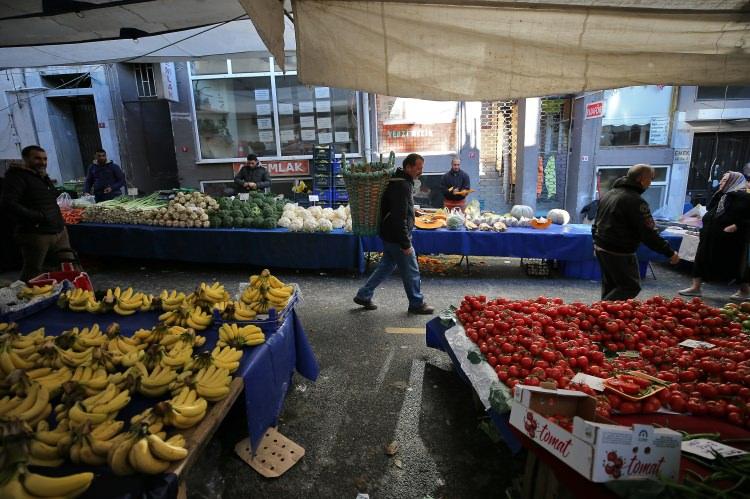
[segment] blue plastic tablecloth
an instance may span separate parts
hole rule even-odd
[[[243,377],[244,387],[244,401],[248,430],[253,448],[259,443],[268,428],[276,425],[295,370],[313,382],[319,374],[319,366],[297,315],[293,310],[276,331],[270,334],[266,333],[266,343],[245,350],[240,366],[234,375]],[[151,328],[157,321],[158,312],[141,312],[125,317],[112,313],[99,315],[72,312],[52,306],[18,322],[22,332],[27,333],[44,326],[46,334],[56,335],[74,326],[89,327],[96,323],[103,329],[113,322],[120,324],[123,335],[128,336],[139,328]],[[95,469],[97,478],[83,497],[120,497],[125,498],[146,497],[163,498],[176,497],[177,481],[175,475],[167,474],[155,476],[136,475],[128,477],[116,477],[105,467]],[[118,415],[119,419],[127,420],[154,402],[135,394],[130,404]],[[207,337],[202,350],[213,349],[218,339],[218,327],[214,326],[200,333]],[[85,467],[67,465],[52,472],[42,471],[47,474],[64,474],[86,469]]]
[[[317,232],[313,233],[291,232],[286,229],[167,228],[160,226],[86,223],[67,226],[72,245],[80,254],[209,263],[246,264],[261,267],[274,267],[316,269],[335,269],[339,268],[362,269],[364,265],[360,239],[352,234],[339,229],[328,233]]]
[[[437,349],[447,353],[451,359],[454,368],[461,379],[471,387],[471,382],[463,371],[459,362],[455,354],[447,340],[445,334],[449,327],[443,324],[440,318],[434,318],[426,324],[426,346]],[[510,427],[509,420],[509,414],[500,414],[492,408],[488,408],[486,413],[498,430],[513,454],[518,453],[522,447],[520,440],[514,435]]]

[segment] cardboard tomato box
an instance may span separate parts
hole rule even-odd
[[[668,429],[655,429],[648,425],[635,425],[631,428],[607,423],[597,418],[595,414],[596,400],[582,392],[516,385],[511,405],[510,424],[522,431],[536,443],[593,482],[602,482],[614,480],[662,476],[675,479],[679,473],[681,434]],[[573,418],[573,433],[546,419],[550,416],[564,416]]]

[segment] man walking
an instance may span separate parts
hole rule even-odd
[[[451,163],[451,169],[442,176],[441,181],[441,189],[444,199],[444,206],[446,209],[459,208],[464,211],[466,203],[466,198],[469,193],[470,187],[470,178],[468,174],[460,168],[461,162],[459,156],[453,156]]]
[[[122,189],[126,184],[125,177],[120,167],[112,161],[108,161],[106,151],[99,149],[95,153],[94,161],[89,167],[84,186],[84,192],[94,195],[96,202],[101,202],[116,198],[122,194]]]
[[[234,180],[239,192],[262,191],[271,186],[271,182],[267,170],[261,166],[255,154],[248,154],[246,163],[235,176]]]
[[[426,304],[420,289],[421,281],[416,254],[412,245],[411,234],[414,227],[414,219],[415,215],[413,197],[414,180],[421,175],[425,161],[421,155],[411,153],[403,161],[402,168],[397,170],[389,182],[381,202],[379,235],[383,241],[384,250],[380,263],[365,284],[357,293],[353,301],[368,310],[373,310],[377,308],[372,299],[375,289],[398,267],[409,302],[408,313],[431,315],[435,310]]]
[[[630,168],[626,176],[615,180],[610,191],[605,194],[600,202],[592,229],[595,253],[601,267],[602,277],[602,300],[624,300],[636,297],[641,290],[639,266],[635,251],[642,242],[651,249],[668,257],[671,264],[678,264],[679,256],[658,233],[647,202],[640,196],[650,186],[656,172],[650,165],[638,164]]]
[[[53,183],[46,172],[47,162],[46,152],[39,145],[26,146],[22,151],[23,165],[10,168],[6,174],[0,201],[3,210],[14,218],[17,243],[22,254],[23,262],[21,280],[27,281],[42,273],[42,267],[48,252],[58,253],[62,250],[70,248],[68,236],[60,210],[57,204],[57,192]],[[73,259],[73,253],[63,251],[59,258]]]

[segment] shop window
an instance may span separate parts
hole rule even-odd
[[[420,207],[431,208],[443,208],[443,196],[440,188],[440,184],[443,174],[423,174],[420,178],[415,181],[414,192],[414,203]]]
[[[269,77],[247,77],[245,78],[213,79],[200,79],[192,81],[193,85],[198,132],[201,154],[201,159],[242,158],[251,153],[261,156],[276,156],[276,136],[274,127],[273,104],[271,97],[271,81]]]
[[[379,150],[384,151],[393,151],[397,153],[410,153],[414,152],[427,153],[455,153],[457,149],[456,133],[457,127],[457,113],[458,107],[456,102],[443,102],[384,96],[378,95],[376,99],[379,143]]]
[[[602,120],[600,146],[663,146],[669,144],[670,117],[672,98],[672,87],[659,85],[649,85],[608,90],[604,92],[604,106],[605,114]]]
[[[233,74],[242,73],[269,73],[270,69],[269,57],[238,57],[230,59],[231,71]]]
[[[206,59],[190,62],[190,71],[192,75],[219,75],[228,73],[227,66],[227,59]]]
[[[358,152],[358,129],[356,93],[352,91],[322,87],[308,87],[299,84],[296,76],[291,75],[276,77],[276,90],[281,148],[281,156],[311,155],[315,144],[335,144],[336,154]]]
[[[729,100],[750,99],[750,86],[698,86],[696,100]]]
[[[668,185],[669,171],[670,167],[666,165],[654,165],[655,173],[655,177],[651,185],[641,196],[648,202],[651,211],[657,218],[660,210],[666,208]],[[615,180],[626,175],[628,171],[629,167],[625,166],[606,166],[597,168],[597,173],[599,181],[600,196],[609,191]]]

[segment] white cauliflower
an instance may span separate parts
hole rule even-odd
[[[298,232],[303,230],[303,223],[301,219],[295,219],[290,222],[289,228],[290,231],[294,232]]]
[[[333,229],[332,224],[330,220],[324,218],[319,221],[317,230],[321,232],[329,232]]]
[[[277,224],[279,227],[288,228],[291,224],[292,223],[291,218],[285,215],[283,215],[279,220]]]
[[[310,218],[312,219],[305,220],[303,224],[303,231],[308,232],[315,232],[318,228],[318,222],[314,219]]]

